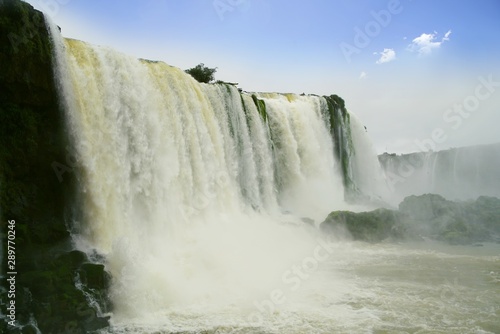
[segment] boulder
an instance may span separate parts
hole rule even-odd
[[[414,240],[431,239],[440,240],[452,244],[473,244],[479,242],[500,242],[500,198],[480,196],[476,201],[458,202],[448,200],[437,194],[426,194],[418,196],[408,196],[399,204],[399,210],[380,209],[368,212],[333,211],[319,227],[325,232],[340,234],[346,231],[353,239],[371,242],[378,242],[386,240]]]
[[[397,211],[386,209],[378,209],[370,212],[361,212],[357,213],[348,211],[335,211],[329,214],[325,221],[320,226],[321,230],[327,233],[339,233],[343,230],[347,231],[350,236],[355,240],[360,240],[370,242],[378,242],[388,240],[400,239],[404,236],[405,228],[402,222],[403,218],[401,214]]]

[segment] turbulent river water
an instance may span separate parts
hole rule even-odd
[[[487,244],[476,247],[446,246],[425,242],[414,244],[365,244],[340,239],[332,240],[318,233],[318,225],[330,211],[342,209],[359,210],[367,207],[353,206],[345,201],[346,187],[354,188],[368,198],[383,201],[385,194],[383,173],[363,126],[353,113],[346,114],[333,124],[327,98],[312,95],[241,93],[232,85],[201,85],[182,71],[162,63],[135,59],[109,49],[62,38],[56,27],[51,26],[56,53],[56,76],[67,118],[67,129],[72,140],[79,185],[78,204],[83,208],[84,216],[72,223],[74,246],[91,254],[98,253],[113,278],[109,296],[113,305],[109,333],[499,333],[500,278],[499,245]]]
[[[156,313],[149,314],[147,318],[118,324],[110,333],[379,333],[395,334],[412,333],[500,333],[500,246],[496,244],[485,244],[481,246],[453,246],[427,242],[404,244],[381,244],[375,245],[342,241],[331,243],[331,254],[315,268],[308,260],[299,286],[280,282],[266,293],[254,295],[246,304],[233,304],[217,307],[200,304],[174,308]],[[275,300],[282,303],[271,303],[271,293],[275,290],[283,291],[283,297]]]

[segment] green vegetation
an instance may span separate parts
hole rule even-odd
[[[266,109],[266,105],[264,100],[258,99],[256,95],[254,94],[252,94],[252,98],[255,104],[260,115],[264,121],[265,122],[267,123],[268,121],[268,117]]]
[[[431,194],[426,195],[406,197],[399,206],[399,210],[391,210],[381,209],[369,212],[356,213],[345,211],[332,212],[321,225],[321,229],[328,233],[338,233],[344,229],[356,240],[376,242],[388,239],[392,240],[407,239],[420,240],[427,238],[443,241],[452,244],[470,244],[483,241],[500,242],[500,198],[480,196],[476,201],[460,202],[449,201],[439,195]]]
[[[345,191],[345,196],[347,200],[353,200],[361,195],[353,180],[351,161],[351,155],[355,154],[350,129],[350,117],[345,105],[344,100],[337,95],[333,95],[324,97],[327,101],[331,135],[334,140],[334,151],[336,159],[340,162]]]
[[[215,84],[218,84],[231,85],[236,87],[238,84],[239,83],[227,82],[222,80],[219,80],[215,81]]]
[[[196,66],[192,68],[185,70],[185,72],[189,74],[198,81],[202,83],[209,83],[213,81],[214,79],[214,75],[217,70],[217,68],[211,68],[207,67],[202,63],[201,63]]]
[[[342,115],[345,117],[347,113],[347,109],[345,107],[345,102],[342,98],[335,94],[328,96],[327,99],[329,99],[331,103],[337,106],[342,111]]]
[[[348,232],[355,240],[361,240],[369,242],[379,242],[388,239],[398,239],[402,237],[404,232],[403,226],[398,223],[402,216],[396,211],[385,209],[379,209],[369,212],[356,213],[348,211],[337,211],[330,213],[326,219],[321,225],[321,231],[329,233],[342,234],[346,228]]]
[[[447,200],[440,195],[430,194],[419,196],[410,196],[405,198],[403,202],[399,205],[399,210],[412,218],[417,223],[412,226],[414,233],[428,236],[432,238],[445,241],[452,244],[466,244],[478,241],[500,241],[500,199],[492,197],[481,196],[476,201],[456,202]]]

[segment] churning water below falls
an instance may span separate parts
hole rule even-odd
[[[201,85],[182,71],[162,63],[134,59],[108,49],[62,38],[56,28],[51,26],[56,53],[56,75],[66,113],[68,132],[72,139],[79,185],[78,203],[84,213],[71,227],[76,248],[100,254],[112,278],[110,297],[112,303],[111,326],[103,333],[500,333],[500,245],[485,244],[481,247],[444,246],[437,244],[369,244],[330,239],[319,233],[318,224],[333,210],[361,210],[343,200],[348,190],[355,190],[376,201],[384,202],[384,178],[376,155],[362,125],[355,116],[326,98],[312,95],[241,93],[232,85]],[[314,220],[315,224],[304,223],[304,216]]]
[[[481,247],[444,245],[436,243],[394,244],[384,244],[372,245],[363,243],[335,242],[323,248],[326,244],[318,242],[322,250],[318,254],[311,248],[311,254],[284,271],[285,280],[278,281],[266,292],[254,295],[244,302],[234,301],[224,305],[205,304],[201,303],[175,307],[145,314],[139,319],[119,320],[109,333],[375,333],[379,334],[428,333],[500,333],[500,248],[498,244],[485,244]]]

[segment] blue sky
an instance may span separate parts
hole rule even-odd
[[[138,0],[130,1],[106,0],[28,0],[34,7],[47,13],[62,29],[63,36],[81,39],[94,44],[105,45],[138,57],[165,61],[169,64],[185,69],[202,62],[211,67],[218,67],[217,79],[234,82],[247,91],[305,92],[323,95],[337,94],[345,98],[348,109],[359,116],[368,129],[377,151],[406,152],[500,142],[500,62],[500,0],[433,1],[429,0],[323,0],[301,1],[267,0]]]

